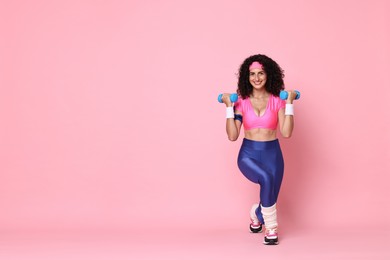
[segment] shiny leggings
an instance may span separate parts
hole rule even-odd
[[[278,140],[268,141],[255,141],[244,138],[238,157],[238,166],[240,170],[246,178],[255,183],[260,185],[260,204],[265,207],[269,207],[275,204],[277,200],[283,178],[284,166],[283,156],[281,150]],[[261,211],[260,207],[256,210],[256,214],[260,222],[264,224],[264,220]]]

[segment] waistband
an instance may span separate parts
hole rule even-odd
[[[242,147],[247,148],[249,148],[257,150],[267,150],[277,148],[281,147],[280,146],[278,139],[273,140],[269,141],[257,141],[251,140],[244,138],[243,140]]]

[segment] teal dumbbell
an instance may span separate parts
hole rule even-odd
[[[231,95],[230,93],[230,101],[234,103],[235,102],[238,100],[238,95],[236,93],[232,93]],[[218,102],[221,103],[223,103],[222,98],[223,94],[219,94],[218,98]]]
[[[281,91],[280,93],[280,97],[282,100],[286,100],[288,97],[288,92],[286,91]],[[295,89],[296,94],[297,94],[295,98],[295,100],[299,99],[300,97],[300,92],[296,90]]]

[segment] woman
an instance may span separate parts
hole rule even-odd
[[[264,55],[259,54],[248,57],[240,67],[237,93],[239,94],[239,99],[233,104],[230,100],[229,94],[223,93],[222,100],[227,106],[226,115],[226,130],[229,140],[236,141],[240,134],[241,124],[244,128],[244,137],[238,158],[238,166],[243,175],[251,181],[260,185],[260,204],[254,204],[250,212],[251,219],[250,230],[256,233],[261,231],[264,223],[266,230],[263,244],[270,245],[278,244],[277,221],[276,204],[283,177],[284,167],[283,157],[277,137],[277,125],[283,137],[287,138],[291,137],[294,125],[293,112],[293,101],[296,96],[295,91],[288,91],[288,98],[284,101],[279,98],[280,91],[284,89],[283,71],[275,61]]]

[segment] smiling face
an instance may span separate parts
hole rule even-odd
[[[250,70],[249,77],[250,84],[252,85],[254,89],[259,90],[265,87],[267,76],[263,68],[255,68]]]

